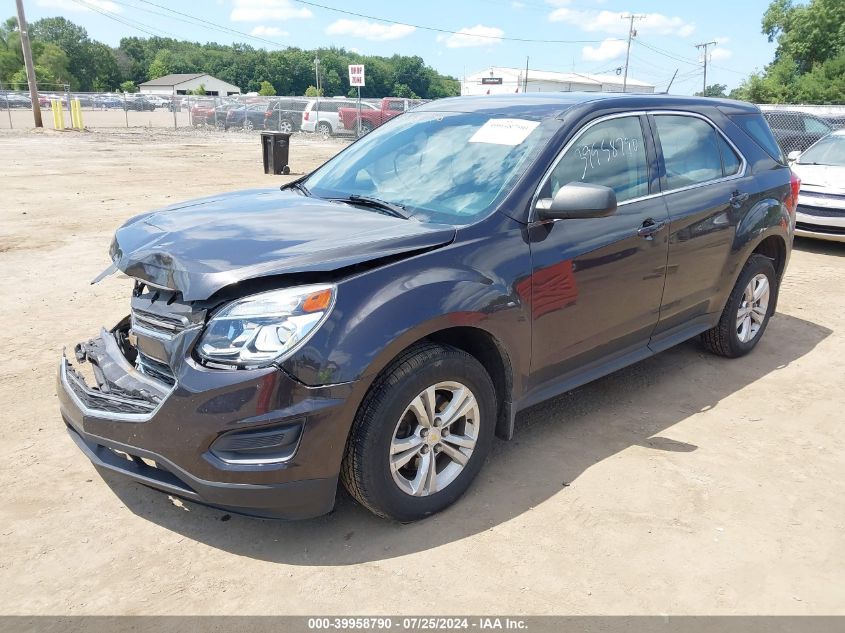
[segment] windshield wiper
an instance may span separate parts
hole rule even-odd
[[[353,194],[345,198],[336,198],[332,200],[358,205],[370,207],[384,212],[395,217],[406,219],[410,219],[411,215],[405,211],[405,206],[399,203],[394,203],[367,196],[361,196],[357,194]]]
[[[301,181],[297,181],[292,183],[285,185],[281,187],[282,190],[287,189],[296,189],[302,193],[306,196],[312,196],[309,190]]]

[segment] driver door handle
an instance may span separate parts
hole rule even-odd
[[[652,240],[654,235],[665,227],[666,223],[665,221],[661,221],[657,222],[650,218],[648,218],[643,222],[641,226],[637,231],[637,235]]]
[[[749,194],[745,192],[741,192],[737,190],[730,195],[729,203],[735,208],[739,208],[749,198]]]

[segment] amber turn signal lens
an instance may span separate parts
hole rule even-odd
[[[302,306],[302,310],[307,313],[322,311],[327,309],[331,303],[332,291],[327,289],[309,295],[304,301]]]

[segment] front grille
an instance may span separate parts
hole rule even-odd
[[[138,351],[136,359],[136,369],[141,373],[170,386],[175,385],[175,377],[170,366],[146,355]]]
[[[838,209],[834,208],[814,206],[798,203],[797,212],[816,217],[845,217],[845,208]]]
[[[845,227],[839,227],[823,225],[812,224],[801,222],[796,222],[796,229],[822,234],[837,235],[845,235]]]

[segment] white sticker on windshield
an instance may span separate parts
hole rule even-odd
[[[534,129],[538,126],[540,122],[521,119],[504,118],[506,119],[491,119],[481,126],[469,140],[470,143],[485,143],[501,145],[514,146],[521,144]]]

